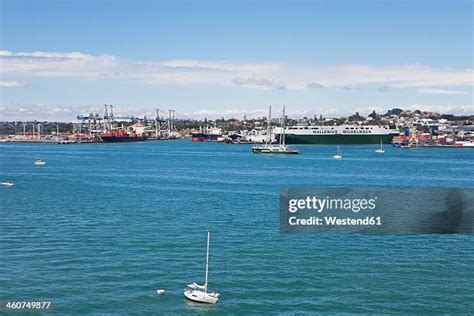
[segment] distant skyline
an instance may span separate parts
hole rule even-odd
[[[257,116],[265,115],[270,104],[278,111],[284,104],[291,116],[346,115],[358,111],[365,116],[373,110],[383,112],[394,107],[460,114],[474,114],[473,90],[474,82],[473,59],[473,1],[336,1],[126,1],[24,1],[0,0],[0,119],[33,119],[74,120],[77,114],[101,112],[105,103],[114,105],[118,112],[133,115],[152,114],[153,108],[175,109],[180,117],[201,118]]]

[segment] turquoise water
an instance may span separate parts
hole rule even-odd
[[[181,141],[163,141],[131,144],[88,144],[72,145],[0,144],[0,180],[16,182],[12,188],[0,187],[0,301],[19,300],[51,300],[57,313],[143,313],[184,314],[195,312],[204,314],[329,313],[454,313],[474,311],[474,237],[465,235],[364,236],[354,235],[279,235],[279,190],[283,188],[324,185],[401,187],[412,186],[474,188],[474,150],[450,149],[423,149],[409,150],[387,147],[385,156],[372,153],[378,146],[342,146],[343,160],[333,161],[334,146],[300,146],[304,154],[293,156],[253,156],[248,145],[227,145]],[[181,293],[185,285],[194,281],[204,283],[206,229],[211,229],[210,287],[221,293],[221,301],[217,306],[197,305],[186,301]],[[45,159],[48,164],[44,167],[34,167],[34,159]],[[164,296],[155,295],[158,287],[168,290]]]

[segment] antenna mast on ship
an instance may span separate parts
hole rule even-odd
[[[114,119],[113,106],[114,105],[109,105],[110,109],[110,117],[111,123]]]
[[[270,144],[271,144],[272,131],[271,124],[271,106],[269,106],[269,112],[267,120],[267,135],[268,133],[267,141],[267,145]]]
[[[168,136],[169,138],[171,134],[172,124],[172,110],[168,110],[169,112],[168,127]]]
[[[286,121],[285,112],[285,106],[283,106],[283,110],[281,122],[281,130],[282,128],[280,140],[280,145],[285,145],[285,125]]]
[[[109,121],[108,110],[108,106],[106,103],[104,106],[105,110],[104,111],[104,127],[105,133],[108,129]]]
[[[161,128],[159,120],[159,110],[157,107],[156,112],[155,127],[156,133],[156,137],[157,139],[160,138],[161,134],[160,136],[160,130]]]
[[[171,116],[172,121],[171,119],[172,125],[172,129],[173,133],[175,130],[175,110],[171,110],[172,118]]]

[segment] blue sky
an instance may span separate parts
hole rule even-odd
[[[0,118],[27,118],[45,116],[63,119],[73,119],[77,113],[101,108],[103,103],[110,103],[128,113],[141,114],[158,107],[165,109],[172,108],[187,117],[261,115],[270,104],[276,107],[285,105],[293,116],[314,114],[339,115],[357,111],[383,110],[394,107],[416,107],[446,112],[473,113],[473,1],[173,1],[17,1],[1,0],[1,89]]]

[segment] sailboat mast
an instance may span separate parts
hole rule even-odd
[[[285,110],[285,105],[283,108],[282,125],[283,130],[282,133],[282,141],[281,143],[284,147],[285,143],[285,127],[286,123]]]
[[[207,293],[208,285],[208,275],[209,257],[209,253],[210,237],[210,233],[208,230],[207,244],[206,261],[206,265],[205,282],[205,290]]]
[[[267,123],[267,132],[268,136],[267,141],[267,145],[271,143],[271,137],[272,132],[271,123],[271,106],[269,106],[269,113]]]
[[[283,132],[282,127],[282,119],[280,119],[280,128],[279,141],[279,145],[283,144],[282,143]]]

